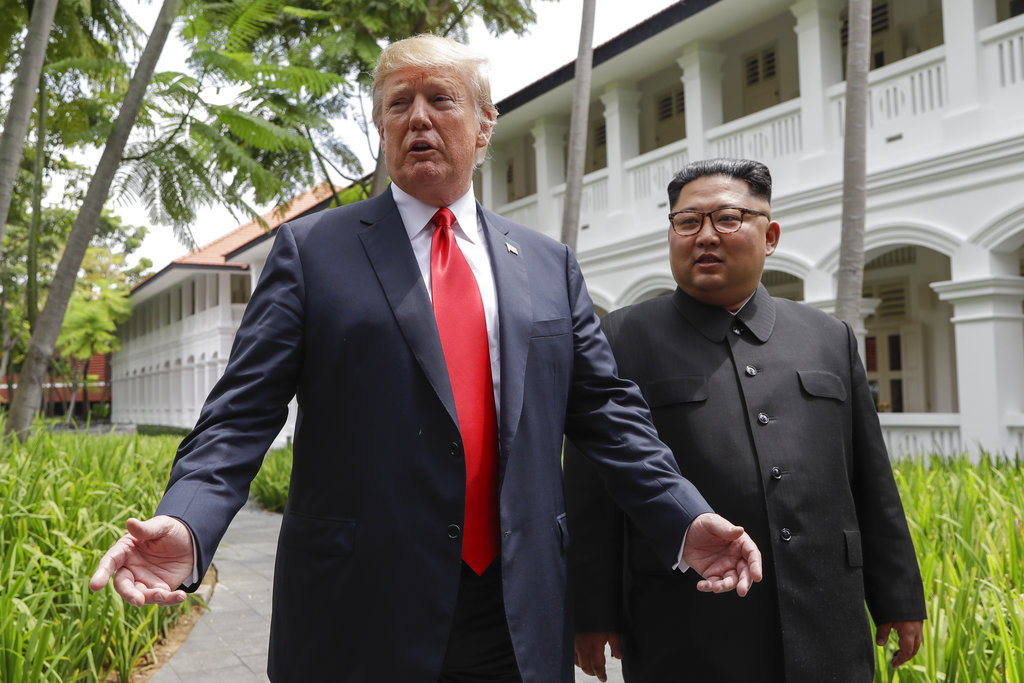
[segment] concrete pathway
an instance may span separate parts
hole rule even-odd
[[[150,683],[265,683],[269,680],[266,673],[274,560],[281,515],[266,512],[251,503],[240,511],[229,528],[214,559],[219,577],[208,606],[179,650],[150,678]],[[623,683],[618,660],[609,660],[608,683]],[[576,683],[596,683],[596,678],[585,675],[576,668]],[[382,681],[373,683],[402,683]]]

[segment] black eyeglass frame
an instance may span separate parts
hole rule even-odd
[[[744,224],[744,217],[747,215],[763,216],[771,220],[770,214],[763,212],[742,207],[734,206],[726,206],[707,212],[689,209],[669,213],[668,217],[671,229],[678,235],[683,237],[696,235],[700,232],[703,226],[705,217],[709,220],[714,230],[720,234],[731,234],[740,230]],[[713,214],[727,210],[740,211],[740,224],[733,230],[723,230],[716,224]],[[680,232],[672,218],[681,213],[700,214],[702,218],[693,232]]]

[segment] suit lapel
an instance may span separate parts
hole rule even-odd
[[[531,330],[532,308],[526,265],[529,254],[522,251],[520,245],[509,237],[509,221],[478,206],[478,218],[483,226],[495,281],[499,312],[500,386],[499,440],[502,476],[509,448],[515,435],[522,410],[528,348]]]
[[[366,202],[367,211],[360,220],[363,224],[359,231],[360,240],[392,309],[402,333],[429,382],[444,405],[454,424],[458,425],[454,399],[432,308],[420,271],[412,251],[408,236],[389,189],[385,195]]]

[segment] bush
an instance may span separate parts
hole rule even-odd
[[[161,496],[176,444],[176,439],[132,436],[92,436],[37,430],[21,444],[0,443],[0,680],[5,682],[105,680],[112,670],[125,680],[142,655],[191,606],[189,601],[175,608],[131,608],[109,587],[93,595],[86,584],[103,552],[121,535],[128,516],[149,517]]]
[[[277,512],[283,511],[287,500],[292,466],[292,448],[289,444],[286,448],[272,450],[267,454],[259,471],[250,488],[250,494],[267,510]]]
[[[937,457],[899,461],[894,469],[921,568],[929,614],[924,627],[924,644],[915,659],[894,671],[889,665],[895,648],[894,639],[886,649],[876,649],[876,681],[966,681],[1024,681],[1024,463],[1018,460],[994,459],[984,455],[976,465],[963,458],[948,460]]]
[[[136,426],[136,433],[141,435],[152,436],[174,436],[179,437],[179,441],[191,432],[191,428],[180,427],[164,425],[140,424]]]

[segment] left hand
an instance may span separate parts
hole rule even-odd
[[[705,513],[698,516],[692,521],[686,536],[682,555],[685,562],[702,576],[702,580],[696,584],[699,591],[720,593],[735,589],[739,596],[745,596],[753,582],[760,582],[763,576],[761,555],[756,545],[742,527],[736,526],[715,513]]]
[[[923,641],[923,621],[903,621],[878,624],[876,634],[876,644],[881,647],[886,644],[893,628],[898,632],[898,649],[893,657],[892,666],[895,668],[907,662],[916,655]]]

